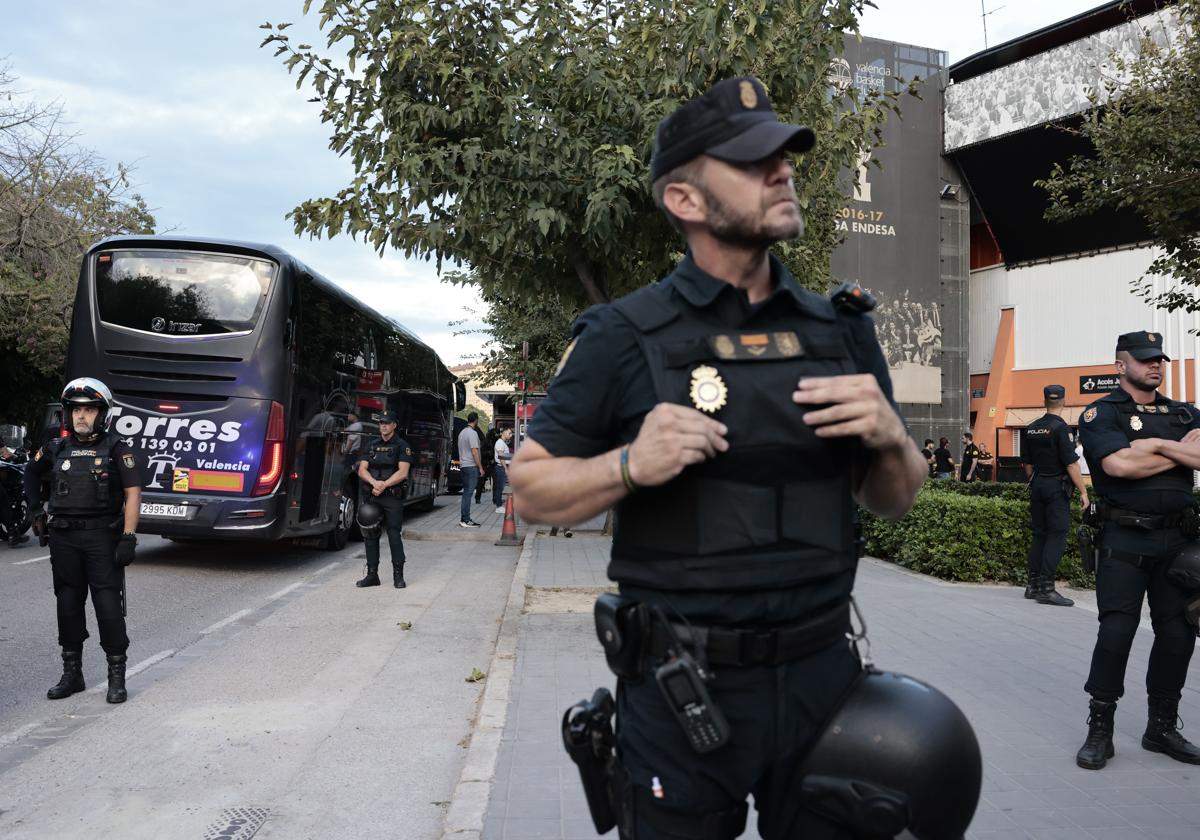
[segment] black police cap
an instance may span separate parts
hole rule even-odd
[[[378,423],[398,423],[397,418],[395,413],[391,411],[385,411],[378,416]]]
[[[1044,398],[1048,399],[1057,400],[1065,398],[1065,387],[1055,384],[1044,386],[1043,391]]]
[[[805,152],[813,147],[816,138],[811,128],[779,122],[761,82],[751,77],[736,77],[719,82],[703,95],[682,105],[658,124],[651,166],[652,181],[704,153],[726,162],[747,163],[764,159],[782,149],[794,152]]]
[[[1117,352],[1126,351],[1139,361],[1147,361],[1155,359],[1170,361],[1170,357],[1164,352],[1163,336],[1159,333],[1144,331],[1139,331],[1120,335],[1116,347]]]

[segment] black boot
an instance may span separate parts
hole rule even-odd
[[[399,566],[393,566],[393,578],[394,588],[398,589],[402,589],[406,588],[403,571],[404,567],[401,563]]]
[[[1189,764],[1200,765],[1200,749],[1184,738],[1178,730],[1177,724],[1183,724],[1178,717],[1178,701],[1152,698],[1148,699],[1148,724],[1142,739],[1142,747],[1149,751],[1163,753],[1175,760]]]
[[[1029,574],[1027,585],[1024,591],[1024,598],[1029,599],[1034,599],[1040,588],[1040,578],[1035,574]]]
[[[377,571],[378,567],[368,565],[366,568],[366,574],[362,579],[356,582],[356,587],[362,588],[367,587],[380,586],[381,584]]]
[[[47,691],[47,698],[53,700],[65,698],[75,693],[84,691],[86,687],[82,673],[82,650],[64,650],[62,651],[63,673],[58,683]]]
[[[1090,710],[1088,721],[1088,735],[1083,745],[1077,753],[1076,762],[1081,768],[1098,770],[1104,767],[1108,759],[1114,757],[1115,751],[1112,740],[1116,702],[1108,702],[1092,699],[1089,706]]]
[[[1052,578],[1039,578],[1039,587],[1034,594],[1034,599],[1040,604],[1046,605],[1065,606],[1069,607],[1074,605],[1074,601],[1058,593],[1055,588],[1055,580]]]
[[[110,655],[107,656],[108,668],[108,686],[106,701],[113,704],[125,702],[127,698],[126,683],[126,670],[127,656],[123,654]]]
[[[19,547],[30,539],[28,535],[21,535],[13,532],[9,540],[10,547],[15,549]]]

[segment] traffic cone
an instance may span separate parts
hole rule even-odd
[[[497,546],[516,546],[521,544],[517,537],[516,526],[512,495],[508,495],[506,504],[501,536],[499,540],[493,544]]]

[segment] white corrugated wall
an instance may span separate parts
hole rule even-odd
[[[1006,270],[1003,266],[973,271],[970,276],[970,373],[989,373],[1002,307],[1014,306],[1016,335],[1015,362],[1016,369],[1036,369],[1106,364],[1112,362],[1116,336],[1122,333],[1146,328],[1164,331],[1165,317],[1161,312],[1156,326],[1151,308],[1134,293],[1130,283],[1142,275],[1156,255],[1152,248],[1139,248]],[[1187,347],[1186,357],[1192,358],[1192,347]]]

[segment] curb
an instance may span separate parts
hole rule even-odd
[[[494,543],[497,535],[489,530],[485,532],[481,529],[461,529],[457,532],[447,531],[415,531],[403,530],[403,540],[426,541],[450,541],[483,542]],[[523,543],[527,532],[518,531],[517,537],[518,543]]]
[[[506,723],[511,686],[515,668],[519,620],[524,608],[526,585],[534,540],[525,540],[515,571],[507,602],[498,632],[482,698],[461,774],[452,796],[443,825],[442,840],[479,840],[490,795],[503,731]]]

